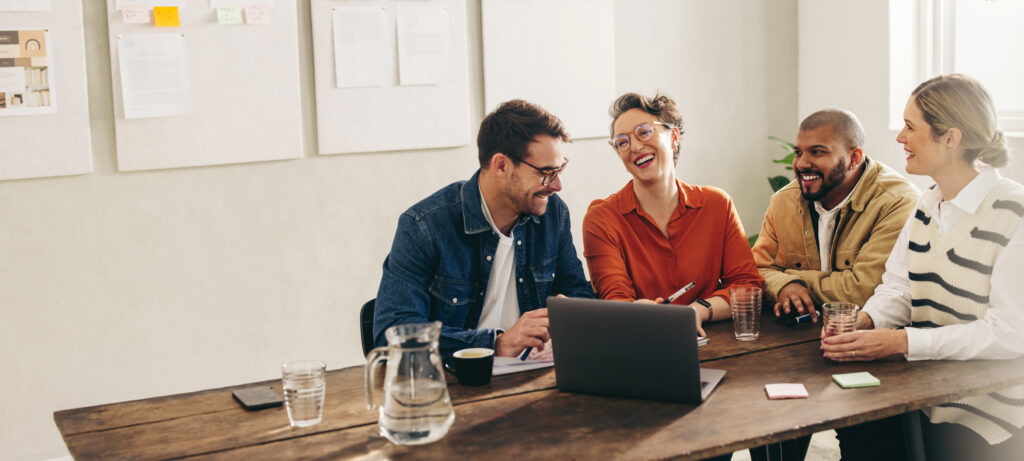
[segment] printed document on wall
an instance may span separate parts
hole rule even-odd
[[[118,39],[118,54],[123,106],[125,119],[184,115],[192,111],[192,96],[191,81],[185,37],[177,33],[165,33],[163,34],[125,35]]]
[[[393,81],[393,53],[388,48],[387,23],[387,13],[381,6],[367,5],[338,5],[333,8],[333,33],[336,88],[390,86]]]
[[[48,31],[44,29],[22,29],[20,30],[0,30],[0,116],[43,114],[52,114],[57,112],[55,86],[53,82],[52,49]]]
[[[51,0],[0,0],[0,11],[49,11],[51,8]]]
[[[397,26],[400,85],[425,85],[445,83],[448,79],[450,41],[449,32],[450,28],[448,12],[442,5],[412,6],[403,5],[397,13]]]
[[[150,10],[157,6],[169,7],[172,6],[176,7],[180,10],[184,9],[185,5],[185,0],[115,0],[115,9],[119,11],[126,6],[140,5],[145,7]]]

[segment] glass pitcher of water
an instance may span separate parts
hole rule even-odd
[[[404,445],[424,444],[436,441],[445,435],[454,421],[455,416],[447,390],[438,344],[442,322],[399,325],[388,328],[385,333],[389,346],[372,349],[367,357],[368,361],[365,373],[366,392],[369,411],[376,407],[374,397],[376,368],[381,359],[386,359],[386,371],[383,389],[384,399],[379,411],[379,425],[381,434],[395,444]]]

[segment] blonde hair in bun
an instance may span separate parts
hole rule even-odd
[[[996,111],[988,93],[977,80],[963,74],[949,74],[935,77],[920,84],[912,93],[916,105],[931,128],[932,136],[936,139],[946,134],[950,128],[957,128],[961,133],[960,145],[964,148],[963,160],[973,166],[977,160],[997,168],[1007,165],[1009,154],[1002,131],[996,129]]]
[[[978,154],[977,159],[982,162],[991,166],[998,168],[1005,166],[1008,162],[1009,158],[1009,152],[1005,141],[1003,132],[997,129],[989,145],[981,149]]]

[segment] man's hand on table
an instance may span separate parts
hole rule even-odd
[[[542,308],[524,313],[515,324],[496,339],[495,349],[498,356],[515,357],[528,347],[533,347],[543,351],[544,345],[550,338],[548,312],[547,308]]]
[[[809,290],[802,283],[796,282],[791,282],[783,287],[777,297],[778,301],[774,307],[775,316],[780,317],[782,313],[789,314],[794,311],[801,315],[810,313],[812,322],[817,322],[818,318],[817,313],[814,308],[814,303],[810,296]]]

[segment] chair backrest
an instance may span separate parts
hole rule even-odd
[[[361,308],[360,313],[360,328],[364,357],[374,348],[373,328],[373,324],[375,305],[375,298],[365,303]]]

